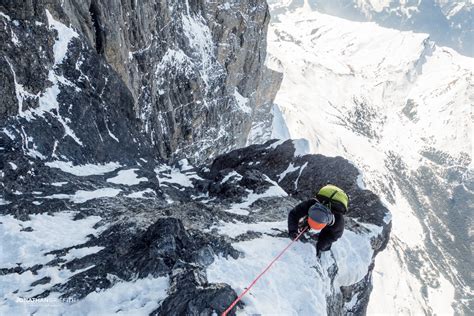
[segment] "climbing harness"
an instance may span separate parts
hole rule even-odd
[[[285,247],[272,261],[251,283],[250,284],[237,298],[221,315],[222,316],[227,316],[227,315],[232,309],[242,298],[255,284],[270,268],[284,253],[293,243],[297,241],[308,228],[309,227],[305,227],[298,235],[298,236]]]

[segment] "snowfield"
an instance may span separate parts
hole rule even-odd
[[[462,56],[451,49],[437,46],[429,40],[428,35],[382,28],[373,23],[362,23],[349,21],[312,11],[307,3],[289,11],[290,2],[272,1],[273,20],[269,29],[267,65],[285,75],[275,102],[284,119],[274,123],[273,136],[308,139],[311,153],[345,157],[354,163],[364,176],[364,185],[382,197],[393,215],[392,239],[386,251],[377,256],[374,274],[374,288],[369,306],[369,314],[416,314],[423,313],[448,314],[459,313],[472,302],[473,291],[468,272],[461,276],[463,269],[472,264],[472,256],[464,256],[463,248],[472,228],[472,213],[468,204],[447,211],[444,202],[460,191],[459,201],[472,195],[472,112],[474,59]],[[448,217],[448,212],[456,213],[456,218]],[[449,174],[456,174],[456,180],[449,179]],[[448,224],[458,218],[459,222]]]
[[[238,311],[238,315],[266,314],[271,315],[327,315],[327,298],[331,293],[332,286],[338,289],[342,286],[349,286],[364,278],[372,261],[373,251],[370,240],[381,232],[381,227],[368,224],[362,224],[369,232],[357,233],[346,229],[341,239],[334,243],[330,251],[323,253],[320,260],[316,257],[315,241],[305,242],[296,242],[285,253],[265,274],[244,297],[242,301],[246,304],[243,310]],[[254,279],[292,240],[273,236],[277,231],[287,231],[287,221],[280,222],[261,222],[252,224],[238,223],[226,223],[216,227],[219,232],[234,238],[249,231],[264,233],[263,237],[254,240],[238,242],[233,244],[236,249],[243,253],[243,257],[237,259],[217,257],[207,270],[208,280],[212,282],[224,282],[230,284],[239,295]],[[337,268],[333,286],[329,273],[334,264]]]

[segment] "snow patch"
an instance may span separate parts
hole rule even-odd
[[[327,274],[317,262],[315,248],[309,243],[302,243],[298,242],[291,247],[254,286],[247,295],[242,298],[245,305],[243,313],[248,315],[264,313],[270,315],[326,315],[326,297],[329,293],[331,286]],[[278,254],[288,244],[290,240],[286,238],[276,238],[268,236],[264,236],[258,239],[236,243],[232,246],[245,255],[237,259],[217,256],[214,261],[207,269],[207,275],[209,282],[227,282],[239,295],[251,282]],[[320,270],[324,277],[320,277],[319,272]]]
[[[307,161],[300,169],[299,174],[296,180],[295,179],[294,187],[296,191],[298,187],[298,183],[302,173],[305,168],[307,167],[308,163]]]
[[[50,184],[53,186],[60,187],[68,183],[69,182],[54,182]]]
[[[74,248],[68,251],[68,253],[64,256],[60,258],[70,261],[74,259],[85,257],[85,256],[96,253],[106,248],[99,246],[94,246],[92,247]]]
[[[0,16],[4,17],[7,21],[11,21],[11,18],[7,15],[4,13],[0,11]]]
[[[155,171],[158,181],[159,179],[160,184],[177,184],[184,187],[193,187],[192,179],[203,179],[197,175],[196,172],[192,171],[182,172],[182,170],[178,168],[172,167],[166,165],[162,165],[156,168],[155,167]],[[187,164],[183,167],[187,168]]]
[[[226,182],[233,177],[235,177],[239,180],[243,178],[242,177],[239,173],[234,170],[233,171],[229,173],[222,179],[221,183],[225,183]]]
[[[272,127],[271,138],[274,139],[290,139],[290,133],[287,126],[283,115],[280,109],[276,104],[272,108]]]
[[[99,315],[110,315],[114,314],[135,315],[147,315],[158,308],[159,304],[167,297],[167,290],[169,285],[169,281],[168,277],[163,277],[155,278],[151,277],[140,279],[133,282],[122,282],[115,284],[112,288],[105,290],[91,293],[82,300],[78,302],[64,307],[64,314]]]
[[[179,165],[181,171],[189,171],[195,168],[194,167],[189,163],[188,159],[183,159],[178,162],[178,166]]]
[[[119,139],[111,132],[109,128],[107,123],[105,124],[108,132],[109,136],[117,142],[120,143]]]
[[[52,86],[48,87],[44,92],[34,95],[28,92],[17,80],[16,74],[14,69],[10,62],[6,59],[13,74],[15,89],[15,93],[18,100],[18,115],[29,121],[38,117],[43,117],[45,113],[49,113],[59,121],[64,129],[64,136],[69,136],[80,146],[84,145],[68,124],[68,119],[64,119],[61,115],[59,104],[57,98],[60,92],[60,84],[65,85],[73,85],[64,76],[55,72],[55,67],[63,62],[67,52],[69,42],[78,35],[74,30],[55,20],[51,15],[47,9],[46,11],[49,27],[57,31],[57,38],[53,47],[55,62],[53,68],[49,70],[48,76],[48,80],[52,82]],[[23,129],[23,142],[25,151],[31,156],[36,157],[45,160],[45,156],[37,151],[34,146],[33,138],[27,135]],[[22,108],[24,99],[32,99],[38,99],[39,107],[26,110]],[[29,148],[28,144],[33,142],[33,148]]]
[[[361,174],[359,174],[356,181],[359,188],[363,190],[366,190],[366,187],[363,179],[364,179],[363,175]]]
[[[294,155],[295,157],[302,156],[306,155],[311,153],[309,141],[306,139],[295,139],[297,140],[292,140],[295,150]]]
[[[138,178],[138,176],[135,172],[139,169],[130,169],[128,170],[123,170],[119,171],[117,176],[112,178],[107,179],[107,182],[111,183],[129,185],[136,185],[140,183],[140,182],[144,182],[148,181],[148,179],[143,177],[144,178]]]
[[[146,189],[141,191],[134,192],[130,194],[126,195],[126,197],[131,198],[142,198],[144,199],[149,198],[144,196],[146,194],[155,194],[155,191],[153,189],[149,188]]]
[[[285,190],[278,185],[278,183],[270,179],[268,176],[264,175],[266,181],[272,184],[265,192],[259,194],[247,189],[248,194],[244,201],[240,203],[236,203],[231,205],[232,206],[224,211],[240,215],[248,215],[250,206],[256,201],[261,198],[268,197],[281,197],[288,196]]]
[[[373,251],[370,240],[366,234],[358,234],[346,229],[342,238],[333,244],[331,251],[337,263],[338,271],[334,281],[334,288],[338,288],[341,286],[348,286],[357,282],[364,278],[372,261]],[[323,259],[327,259],[329,254],[325,252]]]
[[[104,164],[93,164],[77,165],[73,165],[73,163],[69,161],[54,161],[45,163],[48,167],[55,168],[62,170],[64,172],[78,176],[102,175],[103,174],[114,171],[122,166],[116,162],[111,162]]]
[[[65,248],[78,244],[84,243],[89,239],[85,236],[99,232],[92,227],[102,219],[97,216],[92,216],[77,220],[73,220],[75,213],[71,212],[61,212],[53,215],[43,214],[38,214],[30,215],[30,221],[21,221],[16,219],[10,215],[0,216],[0,238],[2,242],[0,246],[1,251],[0,262],[0,267],[5,268],[15,267],[18,262],[24,267],[28,267],[37,264],[43,264],[55,258],[54,255],[43,255],[46,253],[53,250]],[[32,232],[21,230],[27,227],[32,227]]]
[[[14,134],[13,135],[10,131],[9,132],[7,128],[3,128],[2,130],[11,140],[15,140],[16,138]]]
[[[46,12],[49,27],[57,31],[57,38],[54,44],[53,49],[55,61],[55,64],[58,65],[62,63],[67,53],[69,44],[72,39],[80,36],[73,29],[54,19],[47,9]]]
[[[292,164],[294,163],[290,163],[285,171],[282,172],[278,177],[278,182],[281,182],[286,176],[288,174],[300,169],[300,167],[296,167]]]
[[[118,282],[111,288],[91,293],[81,300],[72,302],[66,302],[61,300],[58,293],[52,293],[46,298],[52,304],[22,304],[17,301],[19,299],[18,294],[11,294],[6,300],[6,304],[0,306],[0,314],[11,315],[35,314],[42,315],[85,315],[89,316],[98,315],[147,315],[157,309],[162,301],[167,297],[167,290],[169,285],[169,281],[168,277],[162,277],[154,278],[150,276],[133,282]],[[48,268],[49,276],[53,276],[53,281],[63,281],[73,275],[86,270],[79,270],[72,273],[68,270],[59,271]],[[31,284],[37,277],[31,275],[27,280],[23,280],[23,284]],[[29,297],[37,293],[25,293],[25,297]],[[29,271],[23,274],[30,274]]]
[[[339,268],[334,281],[334,287],[337,291],[340,286],[352,284],[359,281],[366,275],[372,259],[373,251],[368,237],[364,234],[359,235],[347,229],[341,238],[333,244],[332,250],[323,253],[319,261],[316,256],[314,242],[303,243],[297,242],[290,247],[287,251],[253,287],[243,300],[246,305],[242,314],[315,315],[327,315],[327,304],[326,297],[330,295],[331,280],[327,271],[335,265]],[[281,238],[265,235],[260,238],[249,241],[234,243],[233,246],[244,255],[237,259],[217,256],[212,264],[207,269],[208,282],[224,282],[229,284],[240,294],[251,282],[291,241],[286,238]],[[232,237],[236,237],[248,230],[265,233],[271,233],[273,229],[286,230],[286,221],[281,222],[265,222],[246,224],[238,222],[230,223],[221,223],[217,228],[219,232]]]
[[[285,140],[278,140],[274,142],[269,146],[267,147],[270,149],[275,149],[279,146],[285,142]]]
[[[230,222],[225,222],[221,221],[219,224],[210,228],[209,231],[212,231],[214,228],[218,230],[219,234],[226,235],[232,238],[234,238],[249,231],[255,232],[266,233],[270,233],[274,232],[273,229],[283,230],[286,231],[287,229],[287,221],[277,222],[268,222],[246,223],[238,221]]]
[[[79,204],[84,203],[90,200],[99,198],[112,197],[116,197],[121,191],[120,189],[110,188],[101,188],[96,190],[90,191],[80,190],[76,191],[74,195],[64,194],[55,194],[48,196],[42,198],[49,199],[68,199],[74,203]]]
[[[200,15],[191,15],[188,11],[188,15],[182,15],[182,23],[184,35],[188,38],[190,47],[194,50],[194,56],[192,56],[194,62],[198,64],[199,73],[206,85],[206,89],[210,88],[212,78],[219,74],[215,71],[215,67],[213,67],[213,59],[215,59],[214,48],[211,31],[203,19]]]
[[[249,100],[241,95],[237,90],[236,88],[234,91],[234,95],[238,108],[243,112],[249,114],[251,114],[252,110],[247,104]]]

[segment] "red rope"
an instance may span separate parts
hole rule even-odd
[[[232,309],[242,298],[253,286],[270,268],[283,254],[292,244],[298,240],[301,236],[308,228],[309,227],[305,227],[298,235],[295,239],[288,244],[274,259],[251,283],[238,297],[221,315],[222,316],[227,316],[227,315]]]

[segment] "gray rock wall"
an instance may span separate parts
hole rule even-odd
[[[81,152],[81,160],[100,160],[126,156],[141,151],[140,146],[160,157],[183,156],[196,160],[202,160],[235,147],[244,145],[250,128],[254,110],[261,105],[271,102],[276,91],[263,80],[266,43],[266,32],[269,16],[267,4],[262,0],[230,1],[225,3],[202,1],[136,1],[100,0],[84,1],[66,0],[25,2],[3,1],[0,8],[4,15],[0,16],[2,47],[1,93],[0,120],[8,120],[9,132],[37,151],[45,158],[64,156],[70,159],[80,159],[73,152]],[[62,40],[49,23],[46,8],[54,20],[72,28],[78,34],[65,46],[68,50],[62,63],[55,64],[54,45]],[[20,110],[39,108],[40,97],[46,94],[52,83],[59,91],[57,113],[50,110],[22,121]],[[67,136],[69,127],[80,141],[73,141]],[[55,85],[51,80],[51,75],[66,79]],[[44,124],[57,125],[59,130],[51,132]],[[110,150],[114,143],[130,150]],[[26,137],[20,130],[19,126],[25,126]]]

